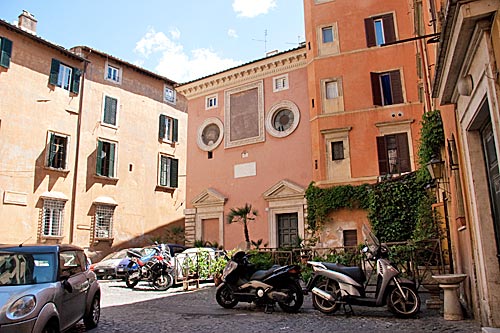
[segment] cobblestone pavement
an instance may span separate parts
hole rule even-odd
[[[341,312],[331,316],[325,315],[313,309],[310,296],[305,296],[304,305],[299,314],[286,314],[278,306],[273,314],[264,313],[263,309],[247,303],[240,303],[233,309],[224,309],[215,302],[215,288],[213,284],[203,285],[201,289],[185,292],[180,288],[172,288],[164,292],[155,291],[146,284],[140,284],[133,290],[126,288],[124,282],[106,281],[100,284],[102,289],[101,319],[98,327],[90,332],[211,332],[355,332],[363,333],[392,332],[482,332],[479,324],[471,320],[453,321],[445,321],[439,311],[426,309],[425,302],[417,319],[397,319],[385,308],[353,307],[355,315],[347,316]],[[69,332],[73,333],[86,332],[81,323]]]

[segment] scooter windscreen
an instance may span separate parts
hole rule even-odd
[[[372,231],[364,224],[362,228],[363,233],[365,237],[365,244],[369,249],[369,250],[372,254],[376,254],[380,246],[380,243],[378,239]]]

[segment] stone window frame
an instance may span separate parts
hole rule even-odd
[[[197,136],[197,144],[200,149],[204,151],[213,151],[219,146],[223,139],[224,135],[224,126],[221,120],[215,117],[211,117],[211,118],[204,119],[206,120],[198,127]],[[216,125],[219,129],[220,135],[216,142],[215,141],[212,145],[208,145],[203,142],[202,134],[203,136],[203,130],[208,126],[213,124]]]
[[[294,132],[298,126],[300,121],[300,113],[299,109],[297,105],[291,101],[287,100],[284,100],[275,104],[274,104],[268,112],[266,117],[265,126],[268,133],[274,137],[281,138],[288,136]],[[291,111],[294,115],[294,119],[293,123],[291,127],[283,131],[279,131],[273,127],[273,122],[274,116],[283,109],[287,109]]]

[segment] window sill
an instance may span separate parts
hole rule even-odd
[[[116,130],[118,129],[118,126],[116,125],[108,124],[101,121],[101,126],[108,128],[110,128]]]
[[[113,237],[109,238],[96,238],[94,239],[94,243],[105,242],[109,243],[113,243],[114,239]]]
[[[65,169],[55,168],[48,166],[44,166],[44,169],[51,171],[57,172],[65,174],[68,174],[70,171],[70,169]]]
[[[165,186],[160,185],[156,185],[155,191],[166,192],[174,192],[176,189],[177,188]]]
[[[94,177],[101,180],[113,183],[117,183],[119,179],[118,178],[114,178],[106,176],[94,174]]]
[[[41,235],[41,239],[44,240],[61,240],[65,237],[63,236],[53,236]]]

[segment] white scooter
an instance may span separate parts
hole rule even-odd
[[[377,283],[374,297],[369,297],[366,289],[368,285],[364,271],[359,267],[349,267],[333,263],[308,261],[314,273],[307,285],[307,290],[312,292],[313,307],[326,314],[331,314],[337,311],[341,305],[349,306],[352,314],[352,305],[358,305],[374,307],[388,306],[389,310],[397,316],[403,318],[414,317],[419,311],[421,302],[414,282],[400,277],[400,272],[388,261],[388,247],[380,243],[373,233],[363,226],[364,232],[368,235],[362,252],[368,260],[376,260],[377,278]]]

